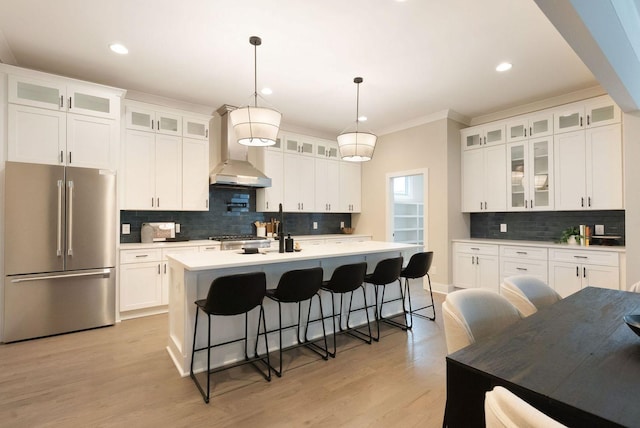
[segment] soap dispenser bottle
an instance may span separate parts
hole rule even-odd
[[[288,252],[293,252],[294,250],[294,241],[291,237],[290,234],[288,234],[286,239],[285,240],[285,251]]]

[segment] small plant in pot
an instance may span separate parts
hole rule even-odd
[[[578,244],[580,240],[580,236],[579,229],[578,227],[573,226],[564,230],[560,238],[560,242],[563,243],[574,244]]]

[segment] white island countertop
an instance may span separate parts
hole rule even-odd
[[[363,242],[349,242],[338,244],[331,244],[303,247],[300,252],[279,253],[278,248],[262,249],[256,254],[244,254],[242,250],[237,250],[169,255],[168,257],[186,270],[193,271],[201,271],[205,270],[290,262],[356,255],[374,254],[389,251],[395,251],[418,250],[421,246],[410,244],[405,244],[375,241],[365,241]]]

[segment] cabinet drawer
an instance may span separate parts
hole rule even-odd
[[[532,247],[516,246],[500,246],[500,253],[501,257],[508,257],[522,259],[540,260],[547,261],[547,249],[545,248]]]
[[[124,264],[133,263],[147,262],[152,261],[159,261],[162,259],[161,250],[159,249],[142,249],[138,250],[125,250],[120,252],[120,263]]]
[[[528,260],[509,258],[502,259],[502,269],[501,269],[503,278],[515,275],[529,275],[537,277],[547,282],[547,262],[542,260]]]
[[[218,242],[217,244],[212,244],[198,247],[200,252],[216,251],[220,250],[220,245]]]
[[[498,255],[498,245],[484,244],[458,243],[456,243],[454,247],[454,252],[467,253],[478,255]]]
[[[198,252],[199,251],[199,247],[195,246],[193,247],[186,247],[170,248],[166,248],[162,250],[162,259],[165,260],[167,255],[181,254]]]
[[[566,250],[550,249],[549,260],[563,262],[592,264],[606,266],[619,266],[619,256],[617,252],[596,251],[574,250]]]

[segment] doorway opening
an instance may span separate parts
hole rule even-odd
[[[428,185],[428,169],[405,171],[387,174],[387,240],[392,242],[418,244],[427,247],[427,217]]]

